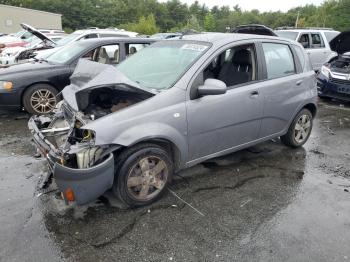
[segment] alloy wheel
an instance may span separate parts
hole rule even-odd
[[[131,169],[128,175],[127,181],[127,185],[128,191],[132,196],[134,198],[138,200],[145,201],[152,199],[158,195],[162,190],[165,186],[169,175],[169,171],[165,161],[158,157],[154,156],[148,156],[138,161]]]
[[[39,89],[32,94],[30,98],[30,104],[34,111],[40,114],[43,114],[51,112],[55,107],[57,102],[56,96],[49,90],[45,89]]]
[[[300,144],[304,142],[308,137],[310,133],[311,129],[311,120],[309,115],[301,115],[297,122],[295,126],[294,133],[294,138],[296,142]]]

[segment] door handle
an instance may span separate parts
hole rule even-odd
[[[301,80],[300,80],[296,82],[296,85],[299,86],[304,82]]]
[[[259,92],[256,90],[255,90],[251,92],[250,95],[251,98],[255,98],[255,97],[259,96]]]

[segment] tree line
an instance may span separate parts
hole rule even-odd
[[[164,32],[179,31],[187,29],[193,29],[199,31],[216,31],[223,32],[228,31],[237,25],[254,23],[263,24],[272,28],[284,26],[294,26],[298,16],[298,27],[331,27],[340,31],[350,30],[350,0],[326,0],[321,6],[309,5],[297,7],[285,12],[278,11],[274,12],[259,12],[259,10],[244,11],[238,5],[232,6],[215,6],[209,9],[206,5],[201,4],[197,1],[190,5],[183,3],[178,0],[169,0],[166,2],[160,2],[154,0],[44,0],[0,0],[0,4],[5,4],[16,6],[63,14],[62,18],[63,28],[68,32],[79,29],[91,27],[97,27],[102,28],[113,27],[122,28],[149,35],[158,32]]]

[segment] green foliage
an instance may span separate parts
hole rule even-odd
[[[211,32],[215,31],[216,29],[215,17],[214,16],[212,13],[209,13],[205,16],[204,21],[204,27],[206,31]]]
[[[157,27],[155,19],[153,14],[151,14],[146,17],[143,16],[142,15],[137,23],[130,23],[126,24],[123,26],[122,27],[130,31],[133,31],[141,34],[150,35],[157,33],[159,30],[159,28]]]
[[[257,10],[244,11],[237,5],[232,7],[226,6],[215,6],[210,9],[204,5],[200,5],[197,0],[189,6],[179,0],[169,0],[166,2],[159,2],[155,0],[35,0],[0,0],[0,4],[5,4],[35,9],[62,14],[63,26],[68,31],[90,27],[92,26],[101,28],[112,27],[117,27],[132,30],[146,34],[150,34],[158,30],[164,32],[172,30],[191,29],[211,31],[226,31],[227,27],[233,27],[240,24],[260,23],[273,28],[281,26],[294,26],[298,14],[299,12],[299,26],[318,27],[332,27],[339,31],[350,30],[350,0],[326,0],[321,6],[308,5],[291,9],[287,12],[265,12],[261,13]]]

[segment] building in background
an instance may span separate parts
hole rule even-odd
[[[62,30],[62,15],[53,13],[36,10],[6,5],[0,5],[0,33],[14,33],[22,30],[20,23],[26,23],[36,28],[45,29],[55,29]]]

